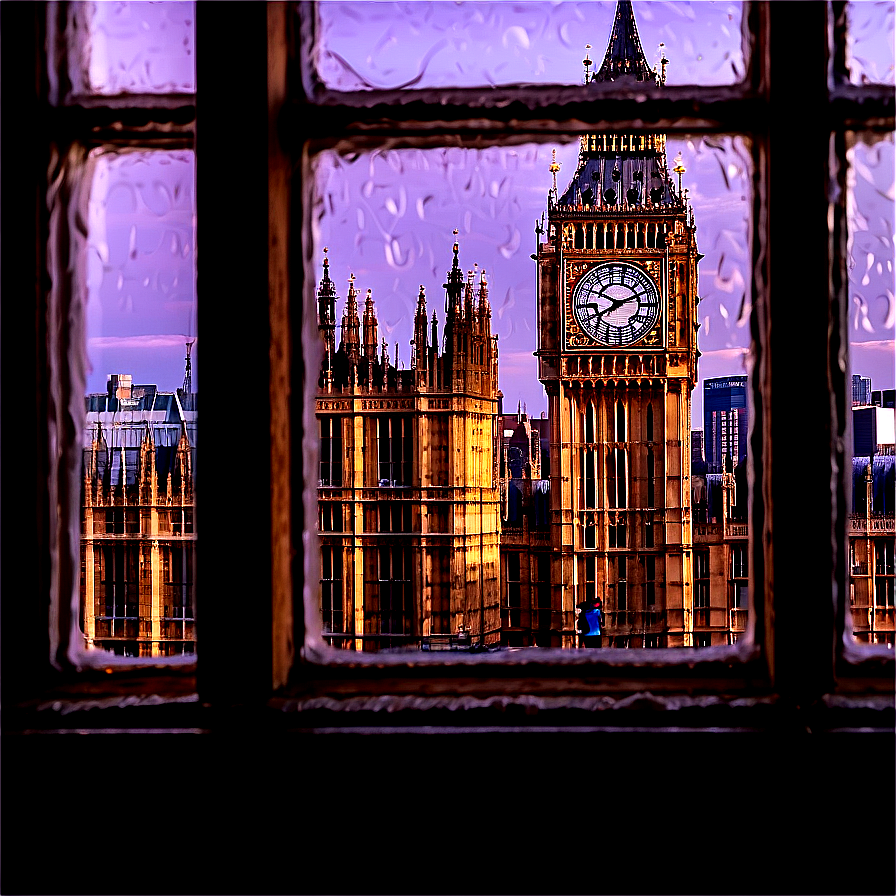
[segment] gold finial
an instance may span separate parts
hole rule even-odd
[[[556,196],[557,190],[557,173],[559,172],[561,165],[556,158],[556,148],[552,152],[552,158],[549,170],[551,172],[553,180],[552,187],[552,191]]]
[[[661,85],[665,85],[666,79],[666,67],[669,61],[666,57],[665,50],[665,46],[664,42],[660,42],[659,47],[661,55],[660,66],[661,64],[661,72],[660,81]]]
[[[683,164],[682,155],[680,151],[674,160],[676,164],[672,171],[678,175],[678,185],[679,197],[682,197],[682,175],[687,171]]]

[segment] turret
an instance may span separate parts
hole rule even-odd
[[[335,352],[335,305],[337,297],[334,284],[329,275],[329,261],[326,255],[328,249],[324,247],[323,272],[318,291],[318,325],[324,345],[324,349],[328,356]]]
[[[453,245],[453,257],[452,266],[447,275],[447,282],[442,286],[446,291],[446,329],[460,316],[462,304],[462,297],[464,289],[464,277],[458,260],[459,246],[457,235],[458,231],[454,229],[455,241]]]
[[[488,283],[486,277],[486,271],[482,270],[480,276],[477,310],[479,326],[479,331],[486,339],[490,338],[490,321],[491,315],[490,306],[488,298]]]
[[[413,345],[414,353],[411,366],[419,371],[425,372],[427,367],[427,311],[424,287],[421,283],[415,318],[415,325]]]
[[[155,462],[155,445],[151,427],[148,420],[145,424],[143,437],[141,442],[140,457],[139,483],[140,491],[140,503],[154,505],[158,501]]]
[[[358,316],[357,293],[354,287],[354,274],[351,274],[349,280],[349,288],[346,301],[346,307],[342,319],[341,349],[343,349],[351,366],[355,367],[360,357],[360,321]]]
[[[378,325],[374,305],[372,298],[372,290],[368,289],[366,296],[365,307],[363,317],[363,353],[365,358],[369,361],[375,361],[378,342]]]

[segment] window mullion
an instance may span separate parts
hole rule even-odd
[[[763,374],[767,417],[762,464],[767,483],[764,496],[772,540],[766,584],[772,593],[774,622],[767,634],[776,683],[783,694],[801,703],[815,700],[833,687],[835,620],[832,596],[838,593],[838,556],[829,521],[843,501],[842,467],[837,461],[835,404],[844,402],[845,377],[830,357],[828,312],[834,249],[828,232],[829,158],[828,90],[824,74],[827,68],[827,4],[780,2],[768,5],[769,34],[768,59],[776,106],[801,110],[799,128],[786,116],[769,116],[769,150],[774,156],[767,169],[769,242],[768,249],[768,355]],[[804,441],[813,449],[794,454],[793,409],[787,386],[799,382],[815,385],[801,393],[800,413]],[[801,542],[812,546],[813,562],[797,564],[789,547],[795,512],[799,514]]]

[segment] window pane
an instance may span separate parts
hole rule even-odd
[[[849,320],[852,411],[852,502],[849,529],[849,588],[852,631],[858,643],[894,645],[893,567],[891,557],[896,527],[896,439],[894,435],[894,381],[896,374],[896,344],[893,339],[896,322],[896,285],[893,240],[896,224],[894,208],[894,140],[890,137],[868,142],[857,141],[848,152],[848,199],[850,316]]]
[[[116,2],[112,3],[71,3],[69,15],[70,69],[69,74],[75,94],[159,94],[195,91],[194,2]]]
[[[194,250],[194,156],[192,152],[97,152],[91,157],[92,177],[88,207],[87,260],[87,346],[90,363],[83,448],[81,623],[86,645],[126,656],[167,656],[193,652],[195,608],[194,489],[197,438],[196,313]]]
[[[564,145],[522,145],[511,148],[376,151],[345,157],[327,151],[318,157],[315,256],[319,327],[329,359],[317,376],[319,422],[339,412],[345,495],[361,503],[383,500],[411,503],[411,527],[400,537],[381,531],[387,542],[410,546],[408,580],[414,601],[402,623],[410,647],[435,649],[430,632],[456,639],[484,625],[493,646],[569,646],[574,619],[551,596],[566,575],[553,558],[550,504],[551,475],[549,402],[539,377],[538,265],[532,261],[550,238],[545,211],[556,165],[558,192],[575,180],[580,142]],[[691,475],[690,427],[703,428],[703,394],[706,377],[735,379],[743,399],[749,356],[749,254],[750,160],[742,138],[669,139],[665,150],[676,196],[679,172],[699,230],[699,348],[699,379],[688,402],[672,409],[662,391],[633,403],[634,392],[609,396],[572,414],[586,445],[574,461],[577,540],[599,564],[586,568],[584,552],[576,578],[580,592],[612,600],[605,619],[613,632],[603,646],[687,646],[731,644],[746,631],[749,569],[731,559],[735,549],[747,556],[746,400],[728,402],[723,452],[712,468],[693,466],[703,490],[691,500],[702,509],[701,528],[672,507],[674,486],[663,475],[673,461]],[[477,341],[483,307],[498,351],[497,381],[503,397],[502,415],[492,422],[487,404],[463,421],[449,413],[454,407],[434,357],[444,357],[455,257],[461,284],[459,314],[466,322],[462,344],[452,342],[479,389],[488,377]],[[638,228],[632,219],[624,230],[602,228],[598,251],[596,229],[569,238],[568,259],[577,251],[658,263],[678,236]],[[690,598],[671,609],[669,593],[693,579],[690,549],[670,548],[673,539],[700,547],[708,560],[697,614]],[[346,589],[354,589],[375,531],[361,528],[361,512],[355,529],[342,540]],[[366,650],[376,644],[375,593],[364,594]],[[626,364],[646,363],[637,350],[616,354],[618,381],[626,380]],[[621,593],[609,569],[618,570],[617,551],[630,558]],[[668,339],[687,340],[686,326],[665,317]],[[402,482],[382,468],[400,460],[409,474]],[[439,557],[449,554],[443,567],[424,535],[440,532]],[[395,631],[381,631],[380,645],[396,647]],[[489,571],[498,542],[502,576]],[[676,262],[673,273],[681,289],[690,288]],[[633,206],[619,212],[625,220],[638,218]],[[421,408],[415,417],[406,417],[405,405]],[[392,412],[382,417],[382,402],[392,402]],[[365,589],[377,577],[367,572]]]
[[[894,32],[896,9],[892,0],[880,2],[858,2],[854,0],[846,5],[848,31],[847,44],[847,60],[850,71],[850,82],[856,84],[894,84]]]
[[[582,84],[586,49],[595,69],[601,65],[614,18],[616,2],[510,3],[476,2],[445,3],[441,2],[388,3],[338,2],[318,4],[322,32],[319,74],[324,83],[337,91],[437,87],[472,87],[530,83]],[[697,12],[691,3],[635,3],[639,35],[648,66],[662,71],[662,59],[667,59],[667,83],[713,85],[740,81],[745,70],[741,42],[741,4],[737,2],[700,4]]]

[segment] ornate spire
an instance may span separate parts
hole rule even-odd
[[[354,274],[352,273],[349,279],[349,288],[347,296],[346,307],[342,320],[342,346],[351,361],[357,361],[360,355],[360,323],[358,315],[357,292],[354,287]]]
[[[552,152],[552,159],[549,170],[552,176],[552,181],[551,196],[554,202],[556,202],[558,193],[557,182],[557,175],[560,170],[561,165],[556,158],[556,148]]]
[[[465,317],[468,321],[472,321],[474,300],[474,270],[470,269],[467,274],[467,280],[465,290],[465,296],[464,309]]]
[[[605,57],[601,66],[593,76],[591,81],[615,81],[627,77],[640,82],[649,81],[656,82],[656,77],[647,64],[639,36],[632,7],[631,0],[618,0],[614,21]]]
[[[464,276],[459,264],[459,244],[457,240],[458,230],[454,229],[455,240],[453,246],[453,258],[452,267],[447,276],[447,282],[442,286],[446,291],[446,314],[459,314],[461,307],[461,299],[464,288]]]
[[[483,269],[480,275],[480,281],[478,297],[478,312],[480,320],[480,324],[483,328],[483,332],[490,328],[485,327],[491,316],[490,306],[488,298],[488,284],[486,271]]]
[[[324,246],[323,272],[318,291],[318,326],[325,343],[326,353],[333,353],[335,349],[335,309],[336,297],[335,285],[329,277],[329,261],[327,256],[328,248]]]
[[[372,290],[368,289],[366,294],[365,307],[363,315],[363,344],[365,357],[369,360],[375,360],[377,351],[378,339],[378,324],[374,304],[372,298]]]
[[[413,342],[414,350],[412,361],[412,366],[422,370],[426,370],[427,358],[427,325],[428,321],[424,286],[421,283],[415,318],[415,333]]]

